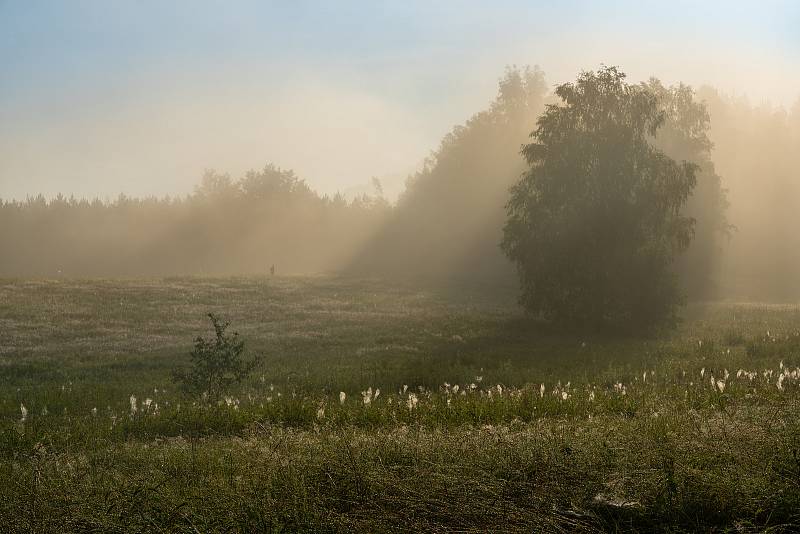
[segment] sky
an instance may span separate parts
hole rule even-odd
[[[496,83],[507,65],[540,65],[551,86],[574,79],[580,71],[617,64],[634,82],[656,76],[668,83],[682,81],[697,87],[707,84],[757,102],[790,108],[800,96],[800,1],[724,1],[458,1],[182,1],[151,0],[81,1],[0,0],[0,199],[22,199],[36,194],[93,197],[184,195],[191,192],[206,168],[230,173],[234,178],[269,162],[294,170],[320,193],[352,190],[375,176],[396,184],[420,165],[449,130],[489,104],[496,92]]]

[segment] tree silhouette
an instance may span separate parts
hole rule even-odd
[[[626,84],[624,74],[614,67],[603,67],[597,72],[583,72],[574,83],[561,84],[555,91],[562,103],[549,105],[537,122],[532,142],[521,150],[531,168],[512,189],[502,248],[517,265],[522,285],[521,303],[530,311],[559,322],[582,327],[612,325],[634,327],[648,326],[673,317],[680,294],[671,265],[677,253],[687,248],[693,235],[693,220],[680,213],[696,182],[697,165],[685,162],[679,164],[652,146],[649,139],[665,121],[656,97],[642,86]]]

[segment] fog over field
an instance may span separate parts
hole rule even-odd
[[[477,4],[351,6],[281,7],[240,4],[231,10],[212,3],[193,11],[183,4],[110,7],[97,3],[27,7],[4,3],[2,53],[8,74],[0,90],[0,196],[6,203],[29,204],[23,223],[6,206],[0,239],[8,253],[0,262],[0,275],[83,276],[262,273],[275,263],[283,273],[336,272],[353,265],[380,273],[490,275],[513,270],[497,249],[508,191],[526,166],[518,150],[527,140],[545,103],[554,101],[553,88],[585,70],[617,64],[634,84],[655,77],[665,85],[688,84],[709,114],[710,159],[727,194],[729,235],[714,244],[714,271],[709,270],[699,296],[778,300],[797,299],[798,235],[797,149],[800,129],[800,51],[794,25],[800,16],[792,3],[676,3],[658,7],[619,2],[601,7],[575,2],[533,9],[515,2],[501,2],[489,14]],[[286,215],[227,217],[223,231],[212,215],[187,206],[186,195],[197,194],[209,169],[235,180],[266,165],[292,170],[314,195],[346,202],[366,200],[370,214],[332,215],[333,209],[284,207]],[[497,85],[508,65],[536,65],[543,75],[525,107],[507,112],[508,127],[485,129],[469,119],[503,106]],[[62,198],[72,202],[143,203],[149,205],[96,213],[33,214],[36,204]],[[416,179],[433,169],[446,143],[465,128],[476,138],[459,140],[471,159],[466,171],[440,160],[432,179]],[[196,249],[209,241],[231,253],[210,260]],[[381,248],[399,251],[393,266],[376,264],[387,259]],[[699,216],[696,232],[704,234],[713,223]],[[403,218],[427,229],[403,228]],[[442,192],[421,191],[435,181]],[[167,195],[182,206],[165,207]]]
[[[800,3],[793,1],[405,1],[0,1],[0,532],[799,532],[800,517]]]

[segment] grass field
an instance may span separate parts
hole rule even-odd
[[[796,306],[729,304],[690,305],[678,330],[635,338],[584,337],[555,332],[525,317],[514,304],[514,289],[452,287],[431,289],[341,278],[279,278],[52,281],[0,280],[0,522],[3,532],[517,531],[532,532],[613,531],[795,531],[800,529],[800,309]],[[254,377],[213,406],[182,396],[170,379],[172,368],[186,364],[194,336],[211,334],[206,312],[219,313],[246,339],[248,351],[264,358]]]

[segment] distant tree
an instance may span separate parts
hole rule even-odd
[[[708,86],[698,90],[698,97],[708,108],[710,119],[710,136],[714,141],[713,159],[716,167],[724,177],[731,201],[726,214],[735,228],[723,251],[724,256],[720,271],[725,296],[740,299],[780,302],[798,302],[800,294],[800,216],[800,99],[791,112],[781,106],[777,107],[763,101],[757,104],[750,102],[746,97],[728,95]]]
[[[507,200],[509,187],[518,180],[526,165],[517,148],[525,141],[536,118],[544,108],[544,97],[547,87],[543,72],[537,67],[509,67],[499,81],[497,96],[488,108],[479,112],[444,136],[438,148],[425,163],[424,168],[410,177],[391,217],[376,234],[373,240],[355,257],[351,268],[356,271],[385,276],[418,276],[449,279],[460,278],[497,281],[503,279],[513,282],[514,274],[513,267],[497,248],[505,215],[503,207]]]
[[[683,84],[667,87],[657,79],[653,78],[641,85],[656,96],[665,116],[664,125],[659,129],[658,134],[652,141],[654,145],[675,160],[685,160],[698,164],[697,183],[682,213],[696,220],[694,239],[685,254],[681,255],[676,264],[676,269],[689,296],[693,298],[712,298],[718,290],[719,266],[723,245],[731,235],[733,227],[728,220],[727,212],[729,205],[726,190],[711,158],[713,144],[709,138],[710,118],[705,103],[697,99],[692,88]]]
[[[379,198],[384,198],[384,189],[382,183],[378,177],[373,176],[370,180],[375,196]]]
[[[580,327],[610,326],[642,327],[673,319],[681,297],[672,265],[677,254],[687,248],[693,235],[693,220],[680,213],[696,183],[697,165],[673,161],[649,142],[666,119],[656,96],[641,86],[626,84],[624,74],[615,67],[603,67],[597,72],[583,72],[574,83],[560,84],[555,91],[562,103],[548,105],[532,135],[533,141],[521,150],[531,168],[512,189],[501,248],[516,264],[521,278],[523,307],[550,319]]]
[[[293,170],[280,168],[272,164],[267,164],[260,172],[250,170],[240,182],[242,192],[247,198],[260,200],[283,197],[294,195],[300,197],[311,197],[315,195],[305,181],[296,176]]]
[[[221,174],[208,168],[204,173],[201,179],[201,183],[195,187],[195,198],[208,200],[211,201],[223,199],[233,199],[239,194],[239,188],[228,174]]]

